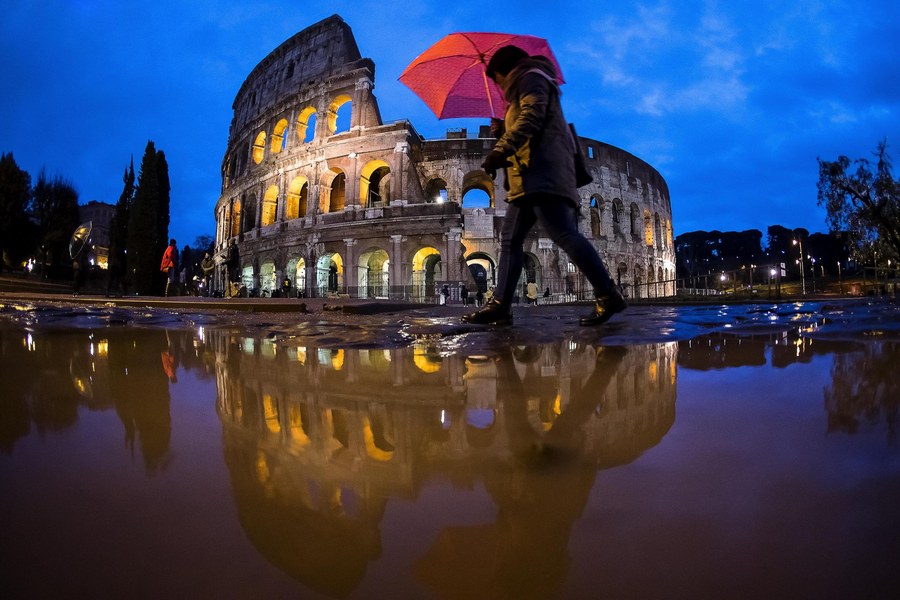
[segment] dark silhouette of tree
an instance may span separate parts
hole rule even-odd
[[[133,287],[140,294],[158,293],[161,288],[163,279],[159,266],[162,255],[168,243],[169,185],[167,166],[164,155],[161,151],[157,151],[153,142],[148,141],[142,161],[133,203],[128,218],[127,244],[128,268]]]
[[[5,264],[9,267],[19,264],[33,248],[31,225],[27,217],[27,209],[31,196],[31,176],[25,171],[20,169],[11,153],[3,153],[0,157],[0,272]]]
[[[123,177],[124,186],[116,205],[115,214],[111,226],[108,265],[110,276],[115,276],[117,282],[121,283],[127,272],[127,255],[126,251],[128,239],[129,214],[134,200],[135,190],[135,177],[132,158],[131,164],[125,170]]]
[[[42,169],[33,189],[32,196],[31,213],[37,224],[42,263],[57,277],[72,267],[69,252],[69,244],[72,234],[79,225],[78,194],[73,185],[59,176],[49,179]]]
[[[893,178],[891,159],[887,152],[887,143],[884,139],[877,145],[875,166],[867,159],[851,160],[845,156],[840,156],[834,161],[824,161],[819,158],[818,204],[827,209],[827,222],[832,232],[847,232],[856,258],[865,259],[877,251],[887,258],[897,259],[900,255],[900,181]]]

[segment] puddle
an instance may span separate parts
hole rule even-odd
[[[225,317],[100,309],[60,311],[6,308],[0,321],[0,482],[3,525],[0,589],[5,597],[403,598],[762,597],[889,597],[897,590],[900,477],[898,426],[900,344],[892,305],[874,312],[865,305],[691,309],[639,307],[621,324],[599,332],[547,324],[572,321],[568,312],[517,312],[517,328],[498,330],[470,328],[422,313],[360,321],[354,329],[327,321],[236,323]]]

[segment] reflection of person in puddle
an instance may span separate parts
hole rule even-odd
[[[559,592],[558,586],[564,580],[568,564],[567,547],[572,526],[582,513],[596,477],[596,457],[584,456],[585,426],[602,404],[608,385],[627,352],[624,348],[606,347],[599,349],[595,369],[545,434],[535,431],[528,417],[525,390],[516,368],[511,352],[504,353],[496,362],[498,377],[498,403],[501,403],[514,460],[508,470],[494,478],[486,477],[486,484],[499,508],[497,524],[495,579],[502,588],[497,591],[502,598],[545,597]]]

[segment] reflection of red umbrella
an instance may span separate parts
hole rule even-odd
[[[421,98],[440,119],[459,117],[496,117],[502,115],[506,104],[502,91],[486,74],[486,66],[496,50],[507,45],[516,45],[530,55],[541,55],[550,59],[556,69],[558,83],[564,83],[559,66],[546,41],[535,36],[495,33],[452,33],[440,40],[415,59],[404,71],[399,79]]]

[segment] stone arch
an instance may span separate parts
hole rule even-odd
[[[278,198],[279,190],[277,185],[270,185],[266,191],[263,200],[262,209],[261,226],[265,227],[274,224],[277,218]]]
[[[630,208],[629,221],[629,231],[632,236],[639,236],[640,234],[639,224],[640,220],[640,209],[636,203],[631,203]]]
[[[263,160],[265,155],[266,135],[266,131],[260,131],[257,135],[252,146],[252,157],[255,164],[260,164]]]
[[[590,214],[591,220],[590,224],[592,237],[599,237],[603,235],[602,226],[603,228],[602,215],[602,197],[598,194],[593,194],[590,199]]]
[[[340,168],[334,167],[324,173],[322,180],[323,190],[320,200],[319,212],[324,213],[342,211],[345,205],[346,176]]]
[[[632,271],[632,298],[639,298],[646,296],[643,286],[646,280],[645,277],[644,268],[636,264]]]
[[[420,301],[433,298],[435,283],[443,279],[441,255],[437,249],[431,246],[426,246],[419,249],[412,258],[411,271],[411,295],[412,299]]]
[[[471,273],[476,283],[476,291],[486,292],[488,289],[496,284],[496,262],[492,257],[483,252],[474,252],[466,258],[466,262]]]
[[[344,105],[350,103],[352,108],[352,97],[346,94],[338,94],[328,107],[327,116],[327,129],[328,135],[332,135],[339,133],[338,128],[338,113]],[[349,124],[347,129],[342,129],[341,132],[349,130]],[[348,123],[350,120],[348,117]]]
[[[333,252],[328,252],[320,256],[316,264],[316,286],[319,296],[326,296],[337,293],[343,289],[343,281],[344,271],[343,260],[340,254]]]
[[[305,296],[306,286],[306,260],[301,256],[294,256],[287,261],[284,276],[291,281],[291,285],[296,296]]]
[[[291,180],[286,194],[285,219],[290,220],[305,217],[308,209],[308,193],[309,187],[307,178],[302,175],[297,175]]]
[[[650,247],[654,246],[653,234],[653,230],[652,219],[651,215],[649,211],[645,209],[643,214],[644,226],[644,240],[646,245]]]
[[[381,248],[373,247],[359,255],[357,274],[358,298],[387,298],[390,287],[390,262],[388,253]]]
[[[390,179],[390,167],[386,161],[376,159],[368,162],[363,168],[360,175],[360,195],[359,197],[360,205],[364,207],[376,207],[389,205],[390,199],[389,187]]]
[[[624,207],[621,199],[615,198],[612,202],[612,218],[614,230],[616,234],[621,234],[623,231],[623,225]]]
[[[447,185],[446,181],[438,177],[434,177],[428,181],[425,187],[425,203],[439,203],[446,202],[448,199]]]
[[[494,206],[494,184],[492,179],[483,171],[477,170],[466,173],[463,178],[460,203],[465,209],[466,207],[463,201],[468,191],[475,189],[479,189],[488,194],[490,208]]]
[[[260,290],[259,292],[260,296],[264,296],[271,297],[273,290],[277,289],[276,273],[274,260],[270,258],[263,261],[260,265]]]
[[[244,217],[242,220],[242,231],[246,232],[256,228],[257,203],[257,199],[255,194],[252,193],[242,201],[242,205],[244,208]]]
[[[307,106],[300,112],[296,121],[296,127],[297,139],[302,144],[312,142],[315,138],[315,129],[317,110],[311,106]]]
[[[271,154],[277,154],[285,149],[287,140],[286,131],[288,127],[288,120],[282,117],[276,124],[273,130],[269,147]]]
[[[231,224],[230,237],[237,237],[241,232],[241,200],[238,198],[234,198],[231,203]]]
[[[655,243],[657,248],[659,249],[663,248],[664,244],[664,239],[662,235],[661,222],[660,217],[658,213],[654,213],[653,217],[654,235]]]
[[[616,267],[615,276],[614,280],[617,286],[621,287],[628,283],[628,268],[626,262],[619,262]]]

